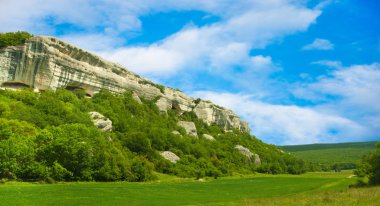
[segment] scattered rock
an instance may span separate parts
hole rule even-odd
[[[241,145],[237,145],[236,144],[235,149],[239,150],[240,153],[245,156],[249,158],[250,158],[254,155],[249,149],[244,147]]]
[[[160,153],[161,156],[167,160],[168,160],[173,163],[175,163],[181,159],[174,153],[170,151],[164,151]]]
[[[165,98],[161,97],[161,98],[157,100],[156,104],[159,109],[160,112],[162,113],[166,113],[168,109],[170,109],[172,106],[171,102],[170,102]]]
[[[213,136],[206,134],[201,135],[204,136],[202,137],[208,140],[215,140],[215,138]]]
[[[251,161],[253,156],[254,158],[254,162],[256,165],[260,165],[261,164],[261,160],[258,154],[256,154],[252,153],[249,149],[244,147],[241,145],[237,145],[236,144],[235,149],[239,150],[240,153],[245,156]]]
[[[90,118],[91,116],[92,121],[96,127],[97,126],[100,129],[105,132],[111,132],[112,130],[112,121],[104,116],[98,112],[92,111],[94,112],[89,112]]]
[[[197,130],[194,123],[193,122],[183,121],[179,121],[177,124],[185,129],[186,133],[193,136],[197,136]]]

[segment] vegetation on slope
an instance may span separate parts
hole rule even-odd
[[[377,145],[377,149],[374,151],[364,156],[363,156],[360,167],[355,171],[356,174],[361,177],[368,176],[368,180],[369,180],[368,184],[371,185],[380,185],[380,142],[378,142]]]
[[[347,143],[325,144],[296,145],[286,146],[281,146],[282,149],[310,163],[313,169],[317,171],[321,171],[322,170],[326,171],[333,170],[339,171],[343,169],[353,169],[357,168],[360,163],[361,157],[372,151],[376,148],[375,142],[355,142],[353,143]]]
[[[160,113],[154,101],[143,100],[142,104],[137,103],[132,97],[131,93],[116,95],[103,91],[91,98],[86,98],[82,91],[72,91],[63,90],[35,93],[29,90],[12,91],[0,90],[0,179],[80,181],[114,181],[118,180],[137,181],[144,181],[154,179],[153,171],[184,177],[223,176],[238,173],[242,174],[253,173],[257,171],[265,173],[288,173],[297,174],[306,171],[304,162],[290,155],[282,153],[277,147],[265,144],[251,135],[237,131],[225,132],[218,126],[208,126],[198,119],[194,113],[177,114],[175,110],[168,111],[168,115]],[[214,136],[217,141],[210,141],[202,138],[198,139],[187,135],[182,127],[177,126],[178,120],[190,120],[195,122],[200,137],[204,132]],[[97,111],[113,121],[113,129],[112,133],[103,132],[93,125],[88,112]],[[262,162],[261,166],[256,166],[233,147],[238,144],[242,145],[260,155]],[[158,152],[167,150],[175,153],[182,159],[174,164],[162,158]],[[172,134],[174,130],[180,131],[181,135]]]
[[[29,38],[33,36],[27,32],[19,31],[17,32],[12,32],[4,33],[0,33],[0,49],[7,46],[13,46],[23,44]]]

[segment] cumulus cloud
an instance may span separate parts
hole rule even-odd
[[[252,58],[249,53],[252,49],[264,47],[270,43],[286,35],[305,30],[312,24],[319,15],[321,11],[309,9],[291,4],[285,1],[270,1],[270,3],[263,3],[259,1],[253,1],[248,9],[244,9],[245,12],[231,15],[219,22],[213,24],[200,27],[193,25],[189,25],[180,31],[166,38],[161,41],[147,46],[133,47],[126,47],[115,50],[102,52],[102,56],[127,66],[132,70],[139,73],[150,75],[155,74],[159,75],[166,74],[160,71],[165,67],[165,72],[175,73],[181,70],[190,69],[212,69],[217,70],[229,68],[235,66],[245,67],[252,64]],[[146,62],[138,62],[132,60],[144,58]],[[167,62],[176,62],[168,66]],[[154,58],[157,54],[162,58]],[[146,56],[147,51],[152,55]],[[269,7],[274,4],[277,7]]]
[[[334,44],[332,44],[329,40],[316,38],[313,42],[309,44],[304,46],[302,49],[305,50],[333,50],[334,48]]]
[[[355,65],[344,67],[338,64],[338,69],[331,71],[328,75],[320,76],[317,81],[305,84],[301,88],[311,93],[315,96],[326,97],[336,97],[336,103],[340,102],[350,106],[350,108],[355,107],[361,111],[369,109],[368,110],[380,114],[380,105],[375,102],[380,102],[380,92],[379,88],[380,76],[380,63],[374,63],[369,65]],[[308,98],[297,94],[297,97],[306,99]],[[331,66],[335,67],[335,63]],[[329,63],[325,65],[332,65]]]
[[[0,9],[0,31],[28,30],[36,34],[54,35],[60,25],[68,25],[73,28],[70,33],[63,32],[60,37],[84,48],[97,53],[109,59],[120,63],[135,72],[155,78],[170,76],[180,71],[198,69],[202,70],[207,69],[215,70],[226,69],[234,66],[243,67],[251,64],[250,50],[264,47],[270,43],[286,35],[305,30],[314,22],[321,12],[319,8],[313,9],[307,8],[305,4],[297,1],[279,0],[264,1],[258,0],[242,0],[237,3],[233,0],[218,0],[202,1],[182,0],[178,1],[164,0],[160,1],[150,0],[133,0],[127,1],[105,0],[73,0],[63,1],[41,0],[22,0],[18,1],[7,1]],[[124,46],[128,35],[133,36],[141,30],[141,16],[153,14],[158,12],[179,11],[189,11],[191,10],[203,11],[208,15],[218,16],[220,20],[215,23],[201,26],[189,25],[160,41],[149,45],[133,47]]]
[[[278,144],[304,144],[322,142],[352,141],[357,140],[359,136],[367,133],[365,127],[349,119],[339,115],[324,112],[312,107],[302,107],[294,105],[282,105],[270,104],[255,100],[250,95],[226,93],[220,93],[209,91],[197,91],[192,95],[210,100],[225,107],[230,108],[236,112],[249,122],[252,128],[252,133],[265,141]]]

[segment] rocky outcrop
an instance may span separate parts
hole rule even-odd
[[[260,165],[261,164],[261,160],[258,154],[256,154],[252,153],[249,149],[241,145],[236,145],[235,148],[236,149],[243,155],[246,156],[250,161],[254,160],[253,161],[256,165]]]
[[[244,147],[241,145],[236,145],[235,148],[236,149],[243,155],[249,158],[250,158],[254,155],[249,149]]]
[[[195,124],[192,122],[184,121],[180,121],[176,124],[179,124],[177,125],[183,127],[188,135],[197,136],[197,130]]]
[[[141,99],[139,97],[136,93],[133,92],[132,94],[132,98],[137,102],[140,104],[142,103]]]
[[[216,139],[212,136],[207,134],[203,134],[202,137],[208,140],[214,140]]]
[[[174,153],[170,151],[164,151],[159,154],[165,159],[168,160],[173,163],[175,163],[181,159]]]
[[[105,132],[111,132],[112,130],[112,121],[101,114],[97,112],[93,111],[95,112],[89,112],[90,118],[91,116],[92,121],[94,124],[96,126],[101,130]]]
[[[208,101],[200,100],[193,110],[197,116],[199,118],[209,125],[214,124],[220,126],[226,130],[231,130],[235,128],[236,128],[242,131],[249,131],[249,127],[247,123],[243,121],[241,121],[239,117],[230,110],[224,108],[214,104]]]
[[[194,111],[198,117],[206,123],[210,125],[216,124],[222,127],[226,130],[230,130],[235,128],[244,131],[249,131],[249,126],[230,110],[218,106],[210,102],[196,100],[186,95],[180,91],[158,85],[127,70],[119,65],[108,61],[74,46],[68,44],[58,39],[51,37],[37,36],[28,39],[24,45],[16,46],[11,46],[0,49],[0,87],[12,89],[31,88],[37,91],[64,89],[72,90],[77,89],[83,90],[87,96],[91,96],[103,89],[108,90],[114,93],[122,93],[127,90],[132,91],[134,99],[138,101],[136,97],[141,97],[148,99],[161,98],[156,102],[161,112],[165,112],[170,109],[174,109],[180,113]]]

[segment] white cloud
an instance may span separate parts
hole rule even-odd
[[[301,49],[306,50],[333,50],[334,48],[334,44],[332,44],[329,40],[316,38],[311,44],[306,45]]]
[[[339,69],[343,67],[341,62],[339,61],[323,60],[318,61],[312,62],[312,64],[316,64],[329,67],[332,68]]]
[[[54,35],[56,25],[67,24],[72,25],[81,32],[64,34],[60,37],[84,48],[98,53],[113,61],[118,62],[138,73],[152,77],[166,77],[180,71],[198,69],[225,69],[234,66],[244,67],[251,64],[250,49],[261,48],[286,35],[305,30],[312,24],[321,13],[319,9],[306,9],[305,4],[297,1],[279,0],[264,1],[260,0],[241,0],[237,2],[233,0],[216,0],[204,1],[182,0],[178,1],[164,0],[160,1],[152,0],[131,0],[127,1],[107,0],[72,0],[64,1],[42,0],[22,0],[18,1],[8,1],[0,7],[0,31],[28,30],[36,34]],[[208,15],[214,15],[219,17],[220,21],[213,24],[200,27],[192,25],[185,26],[182,30],[160,41],[147,46],[131,47],[122,47],[126,40],[121,41],[120,36],[133,35],[140,31],[142,23],[139,17],[159,12],[178,11],[188,11],[191,10],[203,11]]]
[[[108,50],[113,48],[121,44],[124,40],[118,37],[113,37],[106,34],[70,34],[62,37],[61,39],[67,42],[79,47],[84,48],[93,52]]]
[[[245,67],[252,64],[252,60],[249,54],[250,49],[261,48],[286,35],[297,32],[306,30],[310,24],[312,24],[321,12],[290,4],[285,1],[270,1],[275,7],[270,7],[271,3],[261,3],[258,1],[253,1],[250,9],[245,12],[232,15],[220,22],[200,27],[189,25],[180,31],[170,36],[159,42],[147,46],[133,47],[127,47],[100,53],[110,60],[119,62],[134,71],[144,75],[167,75],[166,72],[173,74],[179,71],[189,69],[213,69],[217,70],[229,68],[236,66]],[[136,59],[145,59],[145,62],[138,62],[133,60]],[[162,58],[154,58],[156,52]],[[147,56],[144,52],[148,52],[152,55]],[[166,63],[174,61],[174,63],[169,65]],[[160,70],[165,67],[164,73]],[[161,55],[163,53],[168,55]]]
[[[311,107],[303,107],[292,105],[278,105],[270,104],[254,100],[248,95],[225,93],[219,93],[208,91],[197,91],[192,95],[210,100],[225,107],[230,108],[236,112],[249,122],[252,128],[252,133],[267,142],[279,144],[302,144],[322,142],[353,141],[361,137],[367,133],[366,128],[359,124],[347,118],[334,114],[330,114]]]
[[[346,67],[336,62],[325,62],[328,67],[333,67],[337,68],[326,75],[320,76],[314,82],[300,84],[293,90],[293,94],[298,98],[311,101],[320,110],[330,113],[343,115],[348,118],[362,123],[366,128],[367,132],[360,135],[374,138],[377,137],[380,131],[380,124],[376,124],[380,121],[380,105],[377,103],[380,102],[380,63],[375,63],[368,65],[354,65]]]
[[[380,92],[379,88],[380,84],[380,63],[374,63],[369,65],[355,65],[347,67],[344,67],[339,64],[339,69],[331,71],[328,75],[319,77],[316,82],[309,83],[302,86],[303,90],[311,91],[315,96],[326,97],[335,97],[338,99],[335,103],[339,102],[346,105],[350,105],[349,108],[356,107],[359,111],[368,110],[380,114],[380,105],[376,103],[380,101]],[[298,96],[300,98],[305,98],[304,96]]]

